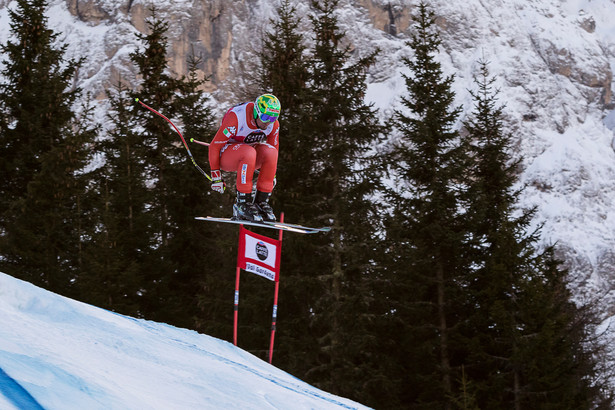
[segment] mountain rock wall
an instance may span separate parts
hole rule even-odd
[[[229,76],[229,58],[233,35],[232,24],[236,3],[223,0],[195,0],[193,1],[157,2],[155,13],[169,23],[168,39],[170,47],[168,51],[170,69],[178,75],[188,74],[188,57],[192,54],[200,59],[199,69],[201,77],[209,77],[210,81],[206,85],[206,91],[213,91],[217,84]],[[136,45],[135,37],[136,33],[147,34],[147,21],[152,15],[152,2],[133,0],[120,1],[96,0],[65,0],[67,11],[79,21],[93,28],[101,26],[106,33],[100,40],[105,48],[107,57],[112,60],[117,59],[114,65],[116,69],[130,65],[126,55],[116,55],[122,51],[121,45],[131,44]],[[100,89],[96,96],[103,99],[104,95]],[[93,61],[92,63],[103,65],[104,61]]]
[[[255,49],[260,46],[258,35],[266,29],[277,3],[264,0],[229,1],[225,0],[188,0],[186,1],[164,1],[156,3],[156,14],[169,22],[169,63],[172,71],[179,75],[187,74],[188,70],[187,58],[193,54],[202,60],[198,67],[201,77],[210,77],[205,89],[210,92],[216,90],[226,82],[234,82],[233,74],[241,70],[233,70],[232,64],[240,64],[246,48]],[[133,31],[132,35],[147,32],[146,20],[152,16],[152,2],[136,0],[113,1],[107,0],[64,0],[66,8],[75,19],[91,27],[105,27],[110,33],[101,39],[109,59],[119,58],[114,68],[129,66],[125,57],[115,56],[121,49],[117,43],[123,31]],[[369,17],[373,28],[394,36],[408,30],[410,5],[404,1],[360,0],[349,2],[349,5],[363,9]],[[307,14],[305,5],[297,3],[301,18]],[[135,43],[134,38],[123,37],[123,44]],[[104,93],[98,92],[98,98],[104,98]],[[104,61],[91,61],[102,65]],[[231,56],[234,49],[236,56]],[[56,0],[55,5],[60,6]]]

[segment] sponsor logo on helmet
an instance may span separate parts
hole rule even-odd
[[[258,97],[256,101],[256,105],[258,109],[261,113],[272,114],[278,114],[279,116],[280,110],[280,103],[278,99],[274,95],[270,94],[265,94]]]

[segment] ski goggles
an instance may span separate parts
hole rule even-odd
[[[278,116],[274,116],[262,113],[259,113],[259,117],[261,121],[267,123],[271,122],[275,122],[278,118]]]

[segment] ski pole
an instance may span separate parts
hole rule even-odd
[[[177,127],[165,116],[159,112],[155,110],[146,104],[139,100],[139,98],[135,98],[135,101],[142,105],[144,107],[166,120],[175,130],[179,135],[187,151],[192,162],[197,169],[210,181],[212,181],[211,177],[197,164],[183,136]],[[193,139],[190,140],[193,141]]]
[[[192,139],[191,137],[190,142],[196,143],[200,145],[207,146],[211,145],[210,144],[202,141],[196,140],[193,138]]]

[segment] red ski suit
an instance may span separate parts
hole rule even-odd
[[[255,169],[260,169],[257,185],[257,190],[268,193],[273,190],[277,168],[279,141],[279,122],[269,123],[265,130],[258,127],[253,113],[254,103],[248,102],[231,107],[224,116],[217,132],[209,146],[209,161],[211,170],[221,170],[229,172],[237,172],[237,190],[242,193],[251,193],[253,185],[252,179]]]

